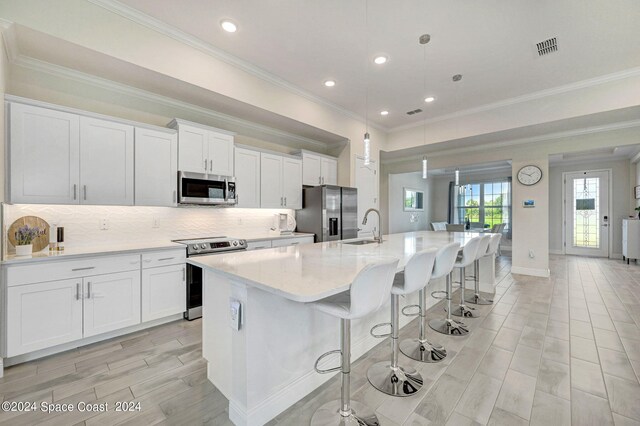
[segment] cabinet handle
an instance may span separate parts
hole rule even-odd
[[[288,205],[287,204],[287,199],[288,198],[284,197],[284,206]]]
[[[322,179],[322,184],[324,184],[324,177],[320,178]]]
[[[80,300],[80,283],[77,283],[76,286],[76,300]]]
[[[322,183],[321,178],[322,180],[321,176],[319,176],[318,181],[319,185],[320,184]]]
[[[77,184],[74,184],[73,187],[73,200],[76,200],[77,198]]]
[[[212,171],[213,169],[212,159],[211,161],[210,159],[210,166],[209,171]]]
[[[206,173],[207,170],[207,160],[205,157],[204,162],[204,167]]]
[[[73,271],[78,271],[91,270],[96,268],[94,267],[85,267],[81,268],[75,268],[71,270]]]
[[[137,260],[135,261],[131,261],[130,264],[134,265],[139,263],[141,261]]]
[[[159,261],[165,261],[174,259],[176,257],[168,257],[166,258],[161,258],[157,260]]]
[[[300,243],[298,242],[294,242],[296,243],[292,243],[289,245],[297,245]]]
[[[176,203],[177,201],[177,192],[175,189],[173,192],[173,202]]]
[[[149,263],[153,260],[149,259],[145,259],[144,261],[145,263]]]
[[[87,198],[87,187],[85,184],[83,187],[84,196],[84,200],[88,199]]]
[[[92,283],[90,282],[88,282],[87,289],[87,299],[91,299],[91,293]]]
[[[283,197],[281,197],[280,200],[280,205],[283,206]]]
[[[184,266],[182,269],[183,276],[182,281],[185,282],[186,280],[186,269]]]

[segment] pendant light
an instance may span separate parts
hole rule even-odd
[[[369,68],[368,54],[368,0],[365,0],[365,56],[366,60],[365,69],[365,131],[363,143],[364,159],[364,165],[369,165],[371,161],[370,144],[370,135],[368,131],[368,66]]]
[[[430,34],[424,34],[419,37],[419,42],[423,47],[423,96],[426,95],[426,71],[427,67],[426,56],[426,45],[430,40]],[[422,179],[428,179],[428,161],[426,155],[422,159]],[[426,113],[423,120],[423,144],[426,148]]]

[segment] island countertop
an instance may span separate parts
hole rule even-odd
[[[463,247],[472,238],[481,234],[465,232],[445,232],[422,231],[385,235],[382,244],[375,243],[360,245],[347,244],[351,240],[298,245],[253,251],[246,251],[215,255],[193,257],[186,259],[191,264],[223,274],[266,291],[297,302],[312,302],[348,290],[351,283],[360,270],[367,264],[392,258],[399,260],[398,272],[402,271],[410,257],[418,251],[432,247],[439,248],[451,242],[457,242]]]

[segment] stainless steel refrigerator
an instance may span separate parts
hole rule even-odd
[[[315,233],[315,242],[321,242],[345,239],[356,238],[358,229],[357,216],[357,189],[330,185],[303,188],[303,208],[296,211],[297,232]]]

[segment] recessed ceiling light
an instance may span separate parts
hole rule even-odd
[[[328,87],[334,87],[335,85],[336,84],[334,80],[326,80],[324,83],[325,86]]]
[[[227,19],[220,21],[220,24],[223,29],[224,30],[228,32],[233,33],[237,31],[237,25],[233,22]]]
[[[385,63],[388,61],[388,57],[384,56],[385,55],[381,55],[374,58],[374,63],[380,65]]]
[[[434,101],[436,99],[432,96],[428,96],[430,97],[426,97],[425,100],[426,103],[430,103]]]
[[[385,116],[389,114],[389,111],[385,110],[384,110],[380,112],[380,115]]]

